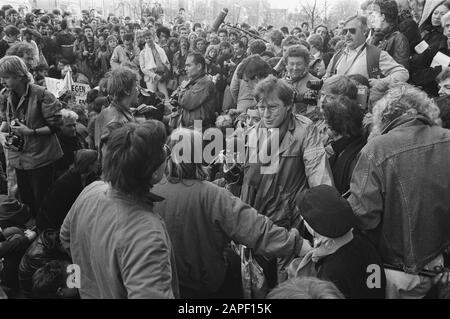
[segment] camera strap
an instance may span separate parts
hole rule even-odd
[[[359,57],[363,53],[367,46],[367,43],[365,43],[360,50],[359,50],[357,54],[351,63],[348,67],[347,69],[343,74],[343,75],[347,75],[348,73],[354,65]],[[346,53],[344,53],[341,58],[337,64],[336,69],[342,61]]]

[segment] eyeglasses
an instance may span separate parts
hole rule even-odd
[[[344,28],[342,31],[342,35],[346,35],[349,31],[351,33],[349,34],[355,35],[356,33],[356,28]]]

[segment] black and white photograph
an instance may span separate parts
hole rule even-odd
[[[17,300],[58,299],[52,305],[70,299],[129,299],[160,300],[153,306],[167,313],[167,318],[278,317],[291,299],[330,299],[353,300],[450,299],[450,0],[9,0],[0,1],[0,299]]]

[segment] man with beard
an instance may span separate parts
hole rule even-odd
[[[450,131],[435,125],[439,115],[439,110],[436,105],[423,91],[406,84],[396,84],[373,108],[373,129],[367,145],[362,149],[352,177],[349,201],[357,217],[357,228],[365,232],[377,246],[386,265],[387,291],[387,298],[423,298],[434,284],[431,278],[423,276],[424,270],[435,272],[443,267],[443,253],[450,245],[450,198],[447,193],[450,188]]]
[[[95,53],[98,49],[99,45],[98,40],[95,38],[93,30],[89,24],[83,27],[84,40],[83,39],[79,48],[76,52],[77,58],[81,61],[79,69],[81,73],[85,74],[89,78],[90,82],[93,82],[97,69],[95,65]]]

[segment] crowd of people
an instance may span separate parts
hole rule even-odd
[[[298,26],[282,27],[223,24],[223,19],[212,26],[189,22],[183,7],[174,21],[163,23],[163,9],[145,12],[140,20],[83,10],[81,20],[66,12],[37,10],[23,15],[7,4],[0,9],[1,145],[0,176],[0,298],[271,298],[275,299],[450,298],[450,126],[450,0],[369,0],[337,26],[314,26],[300,20]],[[48,90],[48,79],[90,85],[84,103],[77,100],[69,85],[59,97]],[[207,142],[210,130],[218,134],[219,149],[211,150]],[[269,160],[253,158],[255,150],[269,155]],[[212,160],[202,156],[210,149]]]

